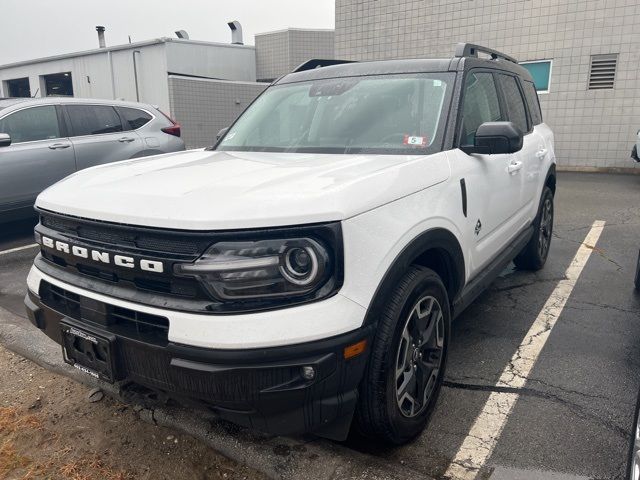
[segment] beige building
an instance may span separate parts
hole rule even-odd
[[[255,35],[256,55],[256,74],[258,81],[271,82],[282,75],[290,72],[304,62],[312,58],[329,59],[334,59],[334,30],[289,28],[283,30],[259,34]]]

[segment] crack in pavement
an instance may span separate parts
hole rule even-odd
[[[545,278],[534,278],[532,281],[524,282],[512,285],[508,285],[504,287],[492,285],[490,289],[491,292],[506,292],[517,289],[539,284],[544,283],[548,283],[557,282],[568,279],[565,275],[561,277]]]
[[[586,305],[591,306],[597,308],[580,308],[574,305],[569,305],[564,308],[567,308],[582,311],[593,311],[599,308],[613,310],[623,313],[628,314],[636,315],[640,315],[640,309],[627,309],[620,307],[608,304],[578,300],[572,300],[572,303],[582,305]]]
[[[506,289],[499,293],[505,293],[501,296],[496,295],[493,299],[492,295],[488,295],[477,305],[480,307],[490,307],[491,309],[506,310],[513,310],[518,311],[527,315],[535,315],[538,313],[533,309],[529,308],[529,305],[521,306],[521,300],[526,300],[526,298],[521,298],[518,296],[521,292],[516,289]],[[505,302],[506,299],[509,303]]]
[[[631,437],[631,432],[611,421],[606,420],[599,415],[590,412],[583,406],[557,395],[527,387],[515,387],[462,383],[447,381],[445,380],[442,385],[447,388],[494,393],[516,394],[524,396],[535,397],[555,402],[564,406],[577,416],[584,419],[592,420],[609,430],[612,431],[627,442]],[[597,397],[601,399],[607,397]],[[506,416],[510,416],[509,411]]]
[[[558,235],[556,232],[552,232],[552,236],[558,239],[570,242],[581,246],[583,245],[591,250],[605,260],[611,263],[615,266],[617,271],[620,272],[624,270],[624,267],[614,260],[606,255],[604,250],[589,244]]]
[[[640,224],[637,220],[640,216],[640,208],[631,205],[630,207],[619,209],[609,213],[609,215],[620,220],[616,222],[611,222],[607,221],[607,227],[618,226],[638,226]],[[566,224],[564,224],[561,229],[566,232],[575,232],[591,228],[591,225],[574,225],[570,227]]]
[[[491,389],[505,389],[505,391],[511,389],[520,391],[520,387],[500,386],[495,386],[495,380],[475,376],[461,376],[457,377],[450,377],[443,382],[443,385],[448,385],[457,388],[461,388],[468,385],[470,390],[478,390],[485,389],[488,391],[494,391]],[[541,379],[531,377],[527,377],[527,383],[537,383],[549,389],[558,391],[565,394],[574,395],[588,399],[598,399],[612,401],[611,397],[599,394],[593,394],[556,385],[550,383]],[[633,408],[634,404],[628,404]],[[550,393],[548,395],[554,395]]]

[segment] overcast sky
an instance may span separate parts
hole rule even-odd
[[[0,65],[18,61],[94,48],[98,46],[95,25],[105,25],[107,46],[127,43],[129,34],[134,42],[165,36],[175,36],[175,30],[185,29],[193,40],[230,42],[230,31],[226,23],[231,20],[239,20],[242,24],[245,44],[254,44],[254,34],[288,27],[309,28],[334,28],[334,0],[115,0],[0,0]]]

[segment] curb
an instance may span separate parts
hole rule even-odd
[[[562,165],[558,164],[556,167],[556,172],[568,172],[591,173],[600,173],[619,174],[640,175],[640,168],[636,167],[603,167],[581,166],[574,166]]]
[[[122,402],[136,405],[135,409],[142,420],[157,425],[174,429],[198,439],[230,459],[261,472],[270,478],[281,480],[346,480],[350,479],[387,480],[434,480],[430,477],[393,461],[354,451],[342,445],[311,436],[299,438],[279,437],[251,431],[217,419],[214,415],[199,410],[150,404],[147,398],[137,397],[128,392],[125,399],[116,386],[93,379],[63,362],[59,346],[30,324],[27,319],[14,314],[0,307],[0,344],[12,351],[57,374],[63,375],[90,386],[99,387],[106,393]]]

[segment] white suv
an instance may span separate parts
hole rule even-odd
[[[399,445],[420,433],[432,412],[444,374],[452,321],[512,259],[520,268],[541,269],[547,257],[552,233],[555,166],[552,131],[543,123],[532,77],[510,57],[478,46],[460,44],[453,59],[405,60],[324,65],[321,61],[309,62],[274,82],[225,133],[215,147],[105,165],[78,172],[40,194],[36,204],[41,217],[35,235],[42,248],[29,275],[26,303],[31,321],[62,346],[66,361],[88,374],[126,387],[132,384],[201,403],[232,422],[277,434],[308,432],[343,440],[353,423],[364,434]]]

